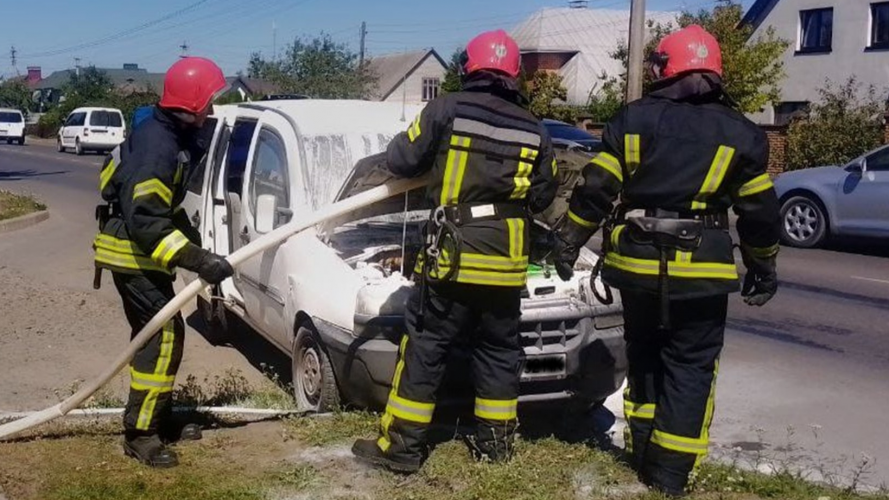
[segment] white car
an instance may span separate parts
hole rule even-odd
[[[71,112],[59,131],[57,141],[57,148],[59,152],[64,152],[69,148],[74,150],[78,156],[89,150],[99,153],[111,151],[125,140],[126,132],[125,121],[121,110],[110,108],[78,108]]]
[[[301,410],[324,411],[344,403],[374,408],[385,405],[396,361],[398,342],[403,332],[404,302],[414,284],[408,275],[421,244],[419,229],[430,211],[422,206],[424,193],[416,192],[370,206],[297,235],[239,267],[234,277],[199,298],[199,308],[211,327],[210,340],[223,341],[226,311],[234,314],[291,357],[295,397]],[[333,202],[391,179],[382,153],[393,136],[408,126],[419,108],[380,102],[301,100],[218,106],[209,126],[216,127],[207,160],[189,181],[189,192],[182,206],[203,237],[203,247],[226,256],[270,230]],[[585,250],[573,282],[562,283],[549,266],[532,266],[523,300],[521,335],[525,353],[520,402],[568,399],[594,405],[619,389],[626,371],[621,303],[603,305],[592,295],[590,275],[597,256]],[[443,403],[468,385],[468,371],[456,362]],[[538,224],[539,235],[548,232]],[[188,281],[196,277],[183,271]],[[464,359],[460,348],[455,359]]]
[[[25,122],[23,114],[19,110],[0,108],[0,141],[4,140],[9,144],[16,143],[23,146],[25,142]]]

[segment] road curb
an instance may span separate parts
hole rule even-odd
[[[0,221],[0,233],[10,232],[32,226],[48,219],[49,217],[49,209],[7,220]]]

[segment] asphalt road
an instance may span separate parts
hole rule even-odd
[[[717,413],[711,434],[716,456],[736,456],[742,463],[790,465],[814,471],[812,477],[849,477],[865,455],[869,459],[862,482],[874,486],[889,484],[889,432],[885,432],[889,403],[889,246],[867,243],[820,250],[783,249],[778,262],[781,284],[778,296],[764,308],[747,308],[737,296],[732,298],[726,344],[718,382]],[[52,217],[37,230],[27,230],[27,243],[12,243],[10,234],[0,235],[0,266],[14,266],[19,273],[52,285],[88,293],[91,267],[89,244],[95,231],[91,208],[98,202],[96,191],[101,157],[58,154],[49,144],[22,147],[0,145],[0,188],[33,192],[50,206]],[[219,350],[205,349],[201,355],[216,356]],[[101,291],[110,301],[114,292],[107,287]],[[0,385],[0,403],[9,389]],[[617,397],[610,406],[620,407]]]

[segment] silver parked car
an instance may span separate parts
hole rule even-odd
[[[789,172],[780,175],[774,183],[781,205],[783,243],[796,247],[811,248],[823,244],[828,238],[859,237],[889,239],[889,146],[884,146],[857,158],[844,166],[827,166]]]

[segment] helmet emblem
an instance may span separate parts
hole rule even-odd
[[[701,59],[705,59],[708,58],[709,54],[709,50],[706,45],[702,44],[697,47],[696,51],[697,57]]]
[[[507,47],[503,44],[496,44],[494,47],[494,53],[498,60],[502,60],[508,55],[508,51]]]

